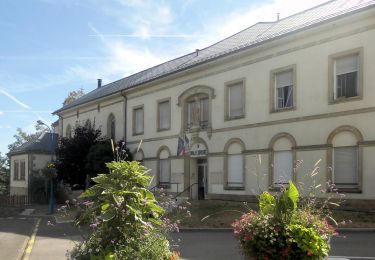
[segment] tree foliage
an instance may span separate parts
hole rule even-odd
[[[9,168],[5,165],[7,165],[6,160],[7,162],[7,158],[2,156],[0,152],[0,195],[5,194],[8,192],[9,188],[9,172],[10,174]]]
[[[30,141],[35,140],[44,132],[48,130],[46,126],[37,124],[35,126],[35,132],[30,134],[27,133],[20,128],[18,128],[16,129],[17,133],[13,136],[16,140],[16,141],[8,145],[8,149],[10,153],[12,151],[15,149],[25,143]]]
[[[59,179],[73,186],[74,185],[78,186],[78,188],[82,188],[86,186],[86,181],[87,177],[91,178],[96,176],[100,173],[108,173],[108,169],[105,164],[114,160],[114,153],[113,153],[111,141],[103,138],[99,129],[95,129],[95,126],[87,125],[85,126],[77,126],[74,130],[74,135],[70,138],[60,138],[57,150],[57,160],[56,167]],[[127,160],[131,160],[128,149],[122,146],[117,145],[115,146],[117,150],[121,147],[123,147],[120,149],[125,151]]]
[[[85,95],[85,93],[81,87],[80,89],[73,91],[70,92],[65,100],[64,99],[63,106],[67,105],[71,103],[77,99]]]

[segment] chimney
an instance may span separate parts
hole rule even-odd
[[[280,19],[280,13],[277,13],[277,21],[281,20]]]
[[[100,88],[101,88],[102,84],[102,79],[97,79],[97,87]]]
[[[199,54],[199,49],[196,49],[196,56],[200,55]]]

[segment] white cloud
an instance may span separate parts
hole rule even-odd
[[[0,116],[4,114],[4,112],[0,111]]]
[[[1,89],[0,88],[0,93],[7,97],[16,103],[20,106],[26,109],[31,109],[29,108],[31,107],[26,104],[22,102],[18,99],[6,91]]]

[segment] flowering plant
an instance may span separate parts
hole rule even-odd
[[[295,185],[290,180],[289,187],[283,190],[278,196],[274,196],[267,192],[263,192],[259,198],[259,212],[251,210],[233,223],[234,233],[242,248],[246,257],[256,257],[259,259],[321,259],[329,254],[330,246],[330,239],[337,234],[335,230],[327,221],[323,214],[313,207],[298,206],[299,192]]]

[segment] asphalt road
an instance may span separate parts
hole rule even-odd
[[[178,249],[182,252],[181,260],[207,260],[214,259],[244,260],[236,241],[231,231],[185,231],[173,234],[172,244],[177,243],[180,245]],[[48,224],[50,218],[42,217],[40,223],[32,250],[29,256],[29,260],[60,260],[67,259],[66,252],[74,246],[74,242],[80,239],[81,235],[79,231],[70,224]],[[28,239],[31,235],[36,223],[37,218],[33,217],[16,217],[12,219],[0,218],[0,260],[9,260],[18,259],[23,253]],[[375,232],[342,232],[339,237],[333,239],[330,259],[367,259],[375,259]]]

